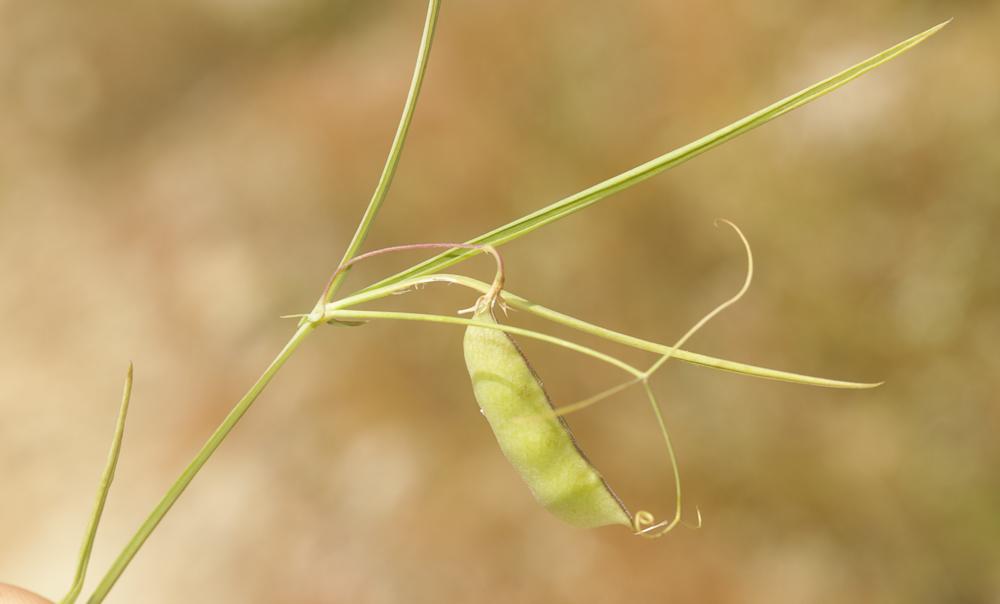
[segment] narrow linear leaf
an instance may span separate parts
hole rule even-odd
[[[672,355],[675,359],[712,369],[722,370],[747,376],[821,387],[844,389],[866,389],[880,386],[882,382],[869,383],[839,380],[807,375],[757,366],[710,356],[678,348]],[[645,340],[602,327],[554,310],[517,295],[509,290],[504,290],[501,295],[505,303],[515,309],[527,312],[554,323],[613,342],[660,355],[664,355],[671,351],[671,346]],[[343,298],[326,306],[327,316],[343,318],[341,310],[378,299],[432,282],[451,283],[470,288],[485,294],[493,285],[466,276],[450,274],[436,274],[431,276],[410,278],[395,284]]]
[[[891,60],[927,39],[951,21],[946,21],[863,61],[831,77],[745,117],[699,139],[507,224],[467,241],[468,244],[487,244],[499,246],[589,206],[657,174],[678,165],[837,89],[873,69]],[[462,261],[480,252],[456,249],[445,252],[361,290],[365,291],[398,282],[406,278],[430,274]]]
[[[116,422],[116,426],[107,462],[99,486],[95,506],[90,519],[78,560],[78,564],[74,580],[68,593],[59,604],[72,604],[78,598],[83,586],[96,534],[114,476],[120,452],[131,395],[133,380],[133,366],[130,362],[127,372],[120,409]]]
[[[468,319],[444,315],[391,311],[354,310],[350,309],[331,309],[326,311],[324,318],[338,320],[346,319],[373,320],[392,320],[426,322],[464,326],[482,327],[546,342],[596,359],[616,367],[636,378],[641,377],[642,371],[615,357],[576,343],[540,332],[494,322],[487,322],[477,319]]]

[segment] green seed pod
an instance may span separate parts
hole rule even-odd
[[[625,507],[579,448],[565,420],[552,414],[553,406],[540,381],[513,340],[504,332],[486,327],[469,326],[464,335],[464,354],[476,398],[505,456],[521,475],[540,504],[565,522],[579,527],[588,528],[614,524],[632,526],[632,519]],[[491,311],[482,310],[475,315],[474,320],[496,323]]]

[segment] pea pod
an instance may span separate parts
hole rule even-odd
[[[539,379],[512,338],[502,331],[487,327],[469,326],[464,335],[464,355],[476,398],[482,411],[489,423],[504,454],[525,481],[538,502],[553,514],[571,525],[586,528],[615,524],[633,526],[632,516],[578,446],[566,422],[553,414],[553,406]],[[487,303],[479,308],[473,319],[486,323],[497,323]]]

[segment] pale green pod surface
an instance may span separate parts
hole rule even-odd
[[[469,326],[464,336],[464,354],[476,398],[496,437],[505,456],[521,475],[540,504],[567,523],[585,528],[616,524],[631,526],[631,518],[624,506],[578,447],[565,421],[551,414],[553,407],[540,381],[513,340],[502,331],[485,327]],[[473,317],[478,321],[496,323],[490,311],[483,311]]]

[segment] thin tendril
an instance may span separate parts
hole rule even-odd
[[[653,514],[647,511],[641,510],[636,513],[633,519],[633,527],[636,535],[648,538],[659,538],[672,530],[681,522],[682,508],[682,493],[679,469],[672,443],[659,405],[647,380],[643,380],[643,386],[649,400],[660,430],[663,437],[674,478],[676,503],[674,516],[669,520],[656,523]],[[700,511],[698,515],[700,527]]]
[[[579,411],[595,404],[615,394],[640,381],[646,381],[668,360],[698,331],[710,320],[743,297],[752,282],[754,262],[750,245],[741,230],[733,223],[724,219],[717,219],[716,225],[721,222],[733,228],[743,244],[747,259],[747,270],[743,285],[735,295],[718,306],[699,320],[645,372],[641,378],[621,384],[599,394],[569,405],[561,406],[555,413],[560,416]]]
[[[633,379],[619,384],[597,394],[572,404],[561,406],[551,412],[552,416],[559,417],[570,414],[590,406],[621,392],[636,384],[641,382],[644,378],[638,377]]]
[[[648,538],[658,538],[668,533],[681,523],[682,505],[682,492],[678,464],[660,407],[649,385],[649,377],[657,370],[693,335],[710,320],[743,297],[752,282],[753,270],[753,259],[750,245],[740,229],[728,220],[721,219],[716,221],[725,223],[736,232],[744,246],[747,258],[747,270],[743,285],[735,295],[708,313],[681,337],[674,346],[646,371],[641,379],[666,445],[675,484],[676,506],[674,515],[671,519],[656,523],[653,515],[646,511],[638,511],[633,518],[633,527],[636,535]],[[696,507],[697,517],[697,529],[702,525],[702,515]]]
[[[328,291],[339,275],[343,273],[355,264],[364,260],[391,253],[427,249],[472,249],[490,254],[494,258],[496,265],[496,273],[490,289],[478,299],[476,304],[472,308],[460,310],[458,314],[474,313],[485,308],[492,308],[497,302],[506,314],[508,308],[500,296],[505,280],[505,271],[503,259],[495,247],[487,244],[441,243],[415,243],[386,247],[361,254],[341,264],[333,273],[324,287],[324,292]]]
[[[662,366],[682,346],[709,321],[721,312],[741,299],[750,287],[752,281],[754,269],[752,250],[746,238],[740,229],[731,221],[724,219],[715,220],[716,227],[721,222],[731,227],[739,237],[744,247],[747,261],[747,269],[743,285],[735,295],[715,308],[695,324],[645,373],[647,378]]]
[[[658,538],[668,533],[682,523],[682,491],[678,463],[660,406],[649,384],[650,377],[669,360],[680,347],[707,323],[721,312],[741,299],[749,289],[753,275],[753,258],[750,246],[742,231],[733,223],[724,219],[718,219],[715,224],[723,223],[731,227],[739,237],[744,247],[747,260],[746,276],[740,289],[735,295],[716,307],[697,322],[645,372],[635,378],[608,389],[598,394],[573,404],[561,407],[553,412],[556,416],[563,416],[586,408],[610,397],[637,383],[642,384],[652,409],[665,444],[674,480],[676,506],[674,516],[668,520],[657,522],[653,514],[644,510],[637,511],[633,517],[633,529],[635,535],[647,538]],[[701,512],[696,507],[697,521],[695,528],[700,528],[702,524]]]

